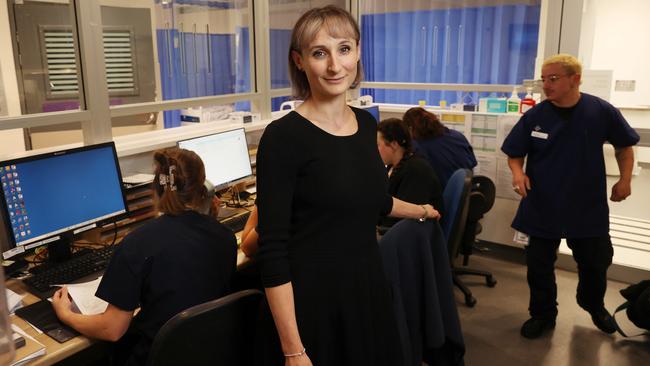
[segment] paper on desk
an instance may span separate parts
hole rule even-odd
[[[17,333],[21,335],[26,341],[26,345],[16,350],[16,355],[14,359],[14,362],[9,365],[11,366],[20,366],[25,364],[37,357],[42,356],[46,354],[45,346],[29,335],[16,325],[12,323],[12,330]]]
[[[138,174],[131,175],[127,176],[124,176],[122,179],[123,183],[132,184],[138,184],[151,182],[156,177],[152,174],[140,173]]]
[[[6,289],[6,294],[7,304],[8,310],[10,314],[14,313],[15,310],[21,307],[22,307],[22,300],[23,296],[20,295],[9,289]]]
[[[96,297],[94,292],[96,292],[102,277],[100,277],[92,281],[76,284],[67,284],[68,292],[70,296],[81,313],[85,315],[91,315],[103,313],[106,310],[108,303]],[[57,286],[63,286],[62,284]]]

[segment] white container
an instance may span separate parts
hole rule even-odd
[[[506,108],[506,112],[510,114],[520,114],[520,109],[521,99],[518,97],[516,88],[514,88],[511,96],[507,99]]]
[[[234,122],[239,123],[247,123],[256,122],[260,121],[261,117],[262,116],[258,113],[254,113],[243,111],[239,111],[237,112],[233,112],[229,114],[230,119]]]

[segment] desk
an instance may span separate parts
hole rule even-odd
[[[10,320],[28,334],[44,345],[47,353],[43,356],[35,359],[27,364],[31,366],[42,365],[50,365],[60,361],[90,346],[94,341],[82,336],[76,337],[62,344],[57,342],[48,336],[37,331],[23,320],[15,315],[11,315]],[[7,287],[13,291],[24,297],[23,304],[28,305],[40,301],[40,299],[28,292],[26,287],[20,280],[11,279],[6,282]]]
[[[28,334],[44,345],[46,350],[46,354],[31,361],[27,365],[31,366],[50,365],[63,360],[91,346],[95,341],[83,336],[76,337],[62,344],[58,343],[53,339],[46,335],[38,332],[21,318],[11,314],[10,320]],[[11,279],[6,282],[6,287],[24,297],[23,304],[28,306],[41,300],[29,292],[27,288],[20,280]],[[250,258],[246,257],[241,250],[238,250],[237,257],[237,268],[243,267],[250,262]],[[237,233],[238,241],[241,234],[242,233]]]

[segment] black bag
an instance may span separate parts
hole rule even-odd
[[[638,327],[650,331],[650,280],[645,280],[621,290],[620,293],[627,301],[616,309],[615,314],[624,309],[625,309],[629,320]],[[617,329],[619,333],[626,337],[628,336],[622,331],[620,327],[616,324]],[[649,332],[643,332],[646,334],[650,334]]]

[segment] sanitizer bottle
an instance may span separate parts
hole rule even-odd
[[[535,106],[536,103],[532,95],[532,90],[531,88],[527,88],[527,93],[523,100],[521,102],[521,113],[525,113],[528,110]]]
[[[520,112],[520,107],[521,99],[518,97],[517,92],[517,88],[514,88],[512,94],[507,100],[507,113],[515,114],[519,114]]]

